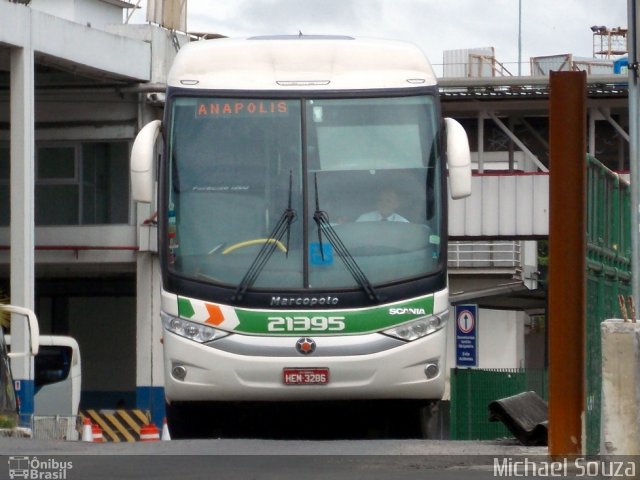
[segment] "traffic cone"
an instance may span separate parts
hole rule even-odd
[[[163,420],[163,425],[161,439],[163,441],[167,441],[171,440],[170,433],[168,428],[167,419],[165,416]]]
[[[140,433],[140,441],[144,442],[145,441],[160,441],[160,432],[158,428],[152,423],[141,426]]]
[[[83,417],[82,439],[82,441],[87,442],[93,442],[92,424],[90,419],[87,417]]]
[[[103,432],[101,428],[98,424],[93,424],[92,427],[92,432],[93,442],[96,443],[100,443],[104,442],[103,433]]]

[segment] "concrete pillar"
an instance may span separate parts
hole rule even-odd
[[[137,256],[137,275],[136,316],[137,320],[136,351],[136,407],[151,412],[153,422],[160,426],[165,415],[163,349],[161,342],[162,334],[162,327],[160,315],[161,299],[161,274],[157,254],[150,251],[140,251]],[[142,223],[150,214],[149,204],[137,203],[137,224]]]
[[[34,278],[34,109],[34,55],[31,43],[31,26],[30,15],[18,17],[25,19],[24,32],[24,46],[10,49],[10,190],[10,295],[12,304],[34,310],[35,297]],[[33,359],[29,354],[12,359],[12,370],[16,385],[21,411],[21,421],[26,423],[33,412],[33,398],[34,392],[33,377]],[[12,315],[11,325],[12,341],[12,351],[18,353],[29,352],[29,333],[26,319]]]
[[[638,409],[640,402],[640,323],[627,323],[620,320],[606,320],[601,324],[602,342],[602,376],[601,441],[600,454],[605,455],[640,455],[640,415]]]

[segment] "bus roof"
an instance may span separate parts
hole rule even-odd
[[[366,39],[338,36],[302,36],[253,37],[244,39],[216,39],[191,42],[180,50],[169,73],[168,86],[199,89],[234,90],[342,90],[387,89],[430,86],[436,84],[436,77],[430,64],[423,52],[413,44],[397,41]]]

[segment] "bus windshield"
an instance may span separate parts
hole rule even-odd
[[[173,96],[170,107],[166,180],[166,254],[170,273],[222,285],[275,289],[352,289],[362,285],[363,278],[373,286],[423,277],[443,268],[441,237],[443,197],[436,104],[433,96],[423,95],[406,97],[306,99],[265,99]]]

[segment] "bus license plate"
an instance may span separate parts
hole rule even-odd
[[[329,368],[283,368],[283,383],[286,385],[323,385],[329,383]]]

